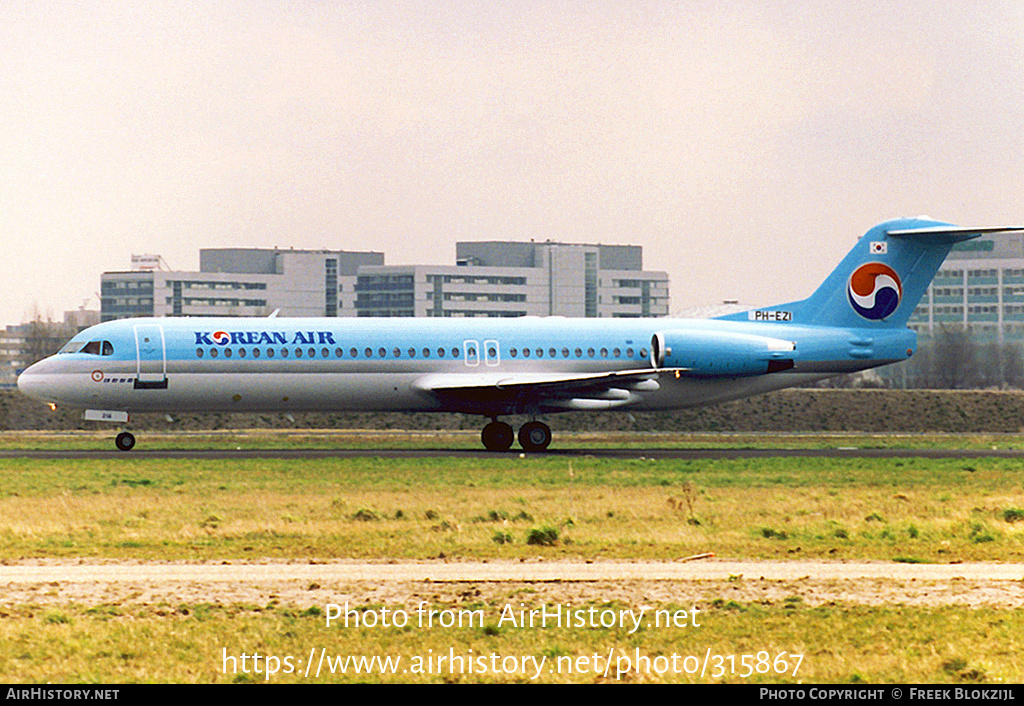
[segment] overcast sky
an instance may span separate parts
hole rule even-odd
[[[4,248],[0,325],[25,320],[35,309],[56,316],[85,302],[97,309],[100,272],[129,268],[131,253],[159,253],[175,269],[198,269],[198,248],[231,246],[384,250],[387,264],[453,264],[456,240],[529,238],[642,245],[645,268],[669,271],[674,312],[733,298],[754,305],[807,296],[867,228],[892,216],[924,214],[963,225],[1024,225],[1024,2],[969,2],[640,2],[525,0],[513,3],[428,0],[401,2],[58,0],[0,3],[0,235]]]

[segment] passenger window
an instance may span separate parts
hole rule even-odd
[[[430,352],[429,348],[424,347],[422,353],[424,358],[428,358],[430,356]]]
[[[379,357],[384,358],[386,357],[386,350],[384,347],[380,347],[378,351],[379,355]]]
[[[509,355],[513,358],[517,357],[518,353],[518,349],[514,347],[509,349]]]
[[[246,357],[246,349],[243,348],[239,350],[239,357],[244,358]]]
[[[550,348],[548,352],[549,357],[551,358],[555,358],[556,356],[556,349],[554,348]]]
[[[216,349],[211,349],[210,352],[210,358],[214,358],[218,357],[218,350]]]
[[[568,348],[563,348],[561,352],[563,357],[564,358],[568,358],[570,354],[570,352]]]
[[[274,349],[270,348],[268,348],[267,353],[267,357],[269,358],[273,358],[274,356]]]
[[[408,350],[408,354],[410,358],[414,358],[416,353],[415,349],[411,347]]]
[[[443,358],[445,355],[445,350],[443,347],[439,347],[437,352],[439,357]]]
[[[399,358],[401,354],[400,349],[396,346],[393,350],[393,355],[395,358]]]
[[[261,350],[257,348],[256,347],[253,351],[253,357],[255,358],[259,358],[261,354]]]
[[[197,347],[196,352],[196,357],[198,358],[202,358],[204,353],[203,349]]]

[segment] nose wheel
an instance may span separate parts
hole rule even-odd
[[[134,448],[136,441],[134,435],[128,432],[120,432],[115,439],[115,444],[118,449],[122,451],[129,451]]]

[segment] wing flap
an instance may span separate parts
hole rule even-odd
[[[556,406],[578,408],[587,404],[583,400],[591,400],[603,406],[621,406],[639,399],[638,392],[658,390],[657,378],[662,375],[678,375],[688,372],[687,368],[637,369],[595,373],[573,374],[551,373],[433,374],[423,376],[413,383],[414,388],[437,397],[470,401],[476,404],[495,403],[525,403],[542,404],[550,402]]]

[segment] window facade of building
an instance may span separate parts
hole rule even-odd
[[[916,307],[908,325],[924,337],[932,335],[941,327],[965,328],[981,341],[1016,342],[1024,341],[1024,238],[1020,235],[1009,235],[987,240],[981,238],[956,245],[937,273],[926,293]]]
[[[356,272],[364,264],[383,265],[383,253],[332,251],[234,249],[201,250],[201,268],[199,272],[153,270],[137,272],[107,272],[101,276],[101,317],[103,321],[142,316],[267,316],[277,309],[280,316],[355,316],[355,294]]]
[[[280,316],[457,317],[518,317],[522,316],[613,317],[666,316],[669,310],[668,274],[643,270],[641,247],[631,246],[493,241],[457,243],[457,265],[385,266],[383,254],[328,251],[238,249],[202,250],[200,272],[154,270],[104,273],[101,280],[102,320],[154,316],[266,316],[277,310]]]

